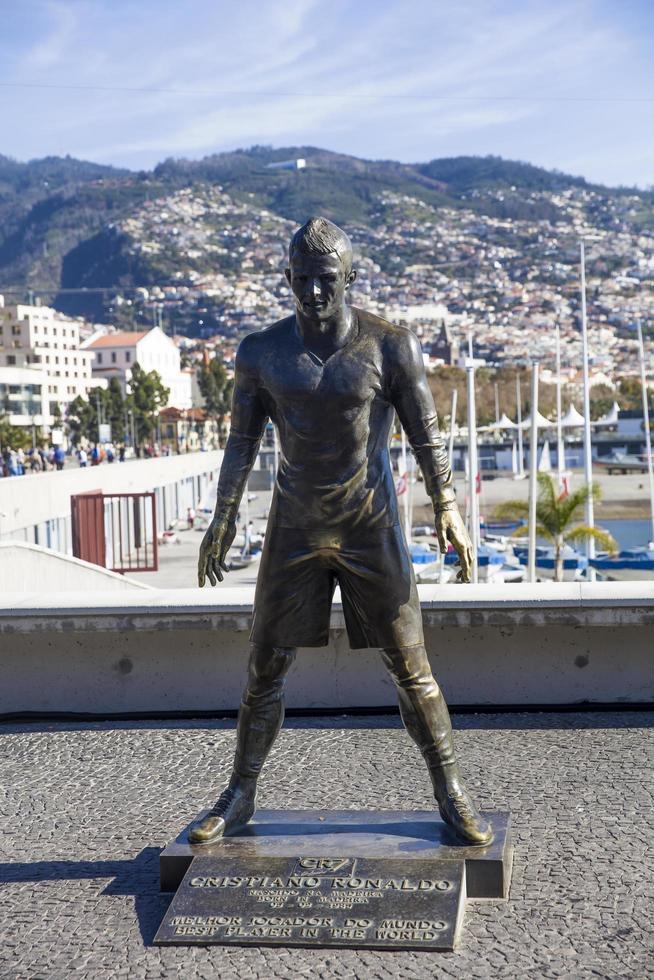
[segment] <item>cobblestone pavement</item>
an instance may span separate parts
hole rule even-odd
[[[227,775],[234,743],[234,721],[186,721],[1,724],[0,976],[5,980],[61,980],[105,977],[138,980],[229,978],[459,978],[644,978],[654,976],[653,937],[654,877],[647,851],[654,824],[651,775],[654,758],[654,713],[626,713],[462,715],[455,719],[459,749],[469,782],[483,808],[512,810],[517,847],[509,903],[469,903],[460,948],[451,954],[338,950],[154,947],[150,944],[169,900],[158,892],[158,850],[210,800]],[[430,804],[429,785],[418,755],[394,717],[290,719],[269,763],[259,802],[265,807],[424,808]]]

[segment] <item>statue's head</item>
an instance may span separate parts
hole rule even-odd
[[[339,227],[323,217],[310,218],[293,236],[289,248],[289,266],[285,274],[294,295],[296,305],[303,315],[312,319],[323,320],[330,319],[343,305],[345,292],[357,277],[352,267],[353,255],[350,239]]]

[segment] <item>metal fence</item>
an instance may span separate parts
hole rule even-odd
[[[156,500],[154,492],[113,493],[103,494],[100,490],[71,496],[73,553],[76,557],[120,573],[158,571],[158,554]]]

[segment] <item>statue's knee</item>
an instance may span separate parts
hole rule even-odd
[[[283,682],[296,656],[296,648],[274,647],[272,650],[272,655],[266,660],[261,673],[265,677],[271,680]]]
[[[296,650],[292,648],[268,647],[258,646],[252,650],[248,672],[248,680],[245,699],[247,702],[247,694],[258,697],[277,692],[281,693],[286,675],[295,658]]]
[[[408,691],[419,691],[424,694],[437,695],[440,690],[431,669],[424,646],[401,648],[386,648],[381,652],[385,664],[397,686]]]

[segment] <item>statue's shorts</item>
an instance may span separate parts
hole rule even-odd
[[[268,528],[257,582],[251,640],[257,643],[288,647],[306,646],[311,648],[328,644],[331,605],[336,584],[340,587],[344,616],[351,649],[416,646],[423,643],[422,617],[413,570],[401,528],[397,526],[342,532],[293,529],[275,526]]]

